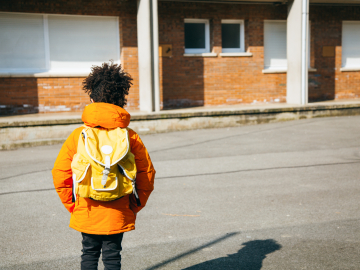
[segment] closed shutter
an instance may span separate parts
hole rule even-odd
[[[343,22],[342,37],[342,66],[345,67],[354,67],[359,68],[360,66],[360,22]]]
[[[286,21],[265,21],[264,24],[264,65],[265,69],[287,69],[287,53],[286,46],[287,48],[286,35]]]
[[[118,20],[114,17],[71,16],[66,16],[48,15],[50,56],[50,60],[51,72],[90,72],[91,65],[100,65],[106,61],[113,60],[118,64],[120,59],[119,44],[119,39]]]
[[[20,71],[38,71],[46,68],[45,46],[44,37],[44,28],[43,17],[42,15],[22,14],[0,13],[0,70],[4,70],[9,73],[13,70]]]

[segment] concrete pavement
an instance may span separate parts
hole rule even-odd
[[[359,206],[360,186],[359,178],[360,168],[360,116],[321,118],[269,124],[229,128],[197,130],[147,135],[142,136],[154,163],[157,173],[155,189],[145,209],[139,213],[135,231],[125,234],[123,248],[123,269],[129,270],[150,269],[184,269],[191,270],[214,269],[243,269],[248,270],[271,269],[277,270],[300,269],[360,269],[360,210]],[[80,233],[68,228],[69,215],[60,202],[53,188],[50,170],[61,145],[53,145],[0,152],[0,223],[0,269],[79,269],[81,242]]]

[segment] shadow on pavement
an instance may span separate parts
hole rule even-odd
[[[233,233],[228,233],[225,235],[219,238],[208,243],[178,255],[171,258],[161,263],[155,265],[151,267],[146,269],[147,270],[154,270],[162,267],[168,264],[178,260],[189,255],[199,251],[203,249],[208,247],[225,240],[226,239],[234,236],[238,234],[238,232],[231,232]]]
[[[229,269],[246,270],[261,270],[263,261],[266,257],[266,255],[274,252],[281,249],[282,246],[272,239],[268,239],[266,240],[256,240],[243,243],[244,247],[239,250],[236,254],[231,254],[226,257],[223,257],[205,262],[183,269],[184,270],[206,270],[210,269],[215,270]]]

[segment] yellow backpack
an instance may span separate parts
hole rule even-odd
[[[140,203],[135,186],[136,173],[137,173],[134,155],[130,152],[130,143],[127,129],[118,128],[112,129],[93,128],[85,126],[78,141],[77,153],[74,156],[71,165],[73,176],[73,197],[75,202],[77,196],[85,198],[89,198],[100,201],[110,201],[118,199],[126,195],[133,193],[139,207]]]

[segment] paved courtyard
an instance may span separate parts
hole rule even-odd
[[[253,270],[332,269],[360,269],[360,116],[323,118],[232,128],[187,131],[141,136],[149,151],[157,171],[155,188],[146,208],[139,213],[135,231],[125,234],[123,245],[123,270],[160,269],[212,270],[227,269]],[[0,269],[21,269],[25,270],[58,269],[70,270],[79,268],[81,249],[81,234],[68,227],[69,214],[60,202],[52,184],[51,169],[61,145],[54,145],[0,152]]]

